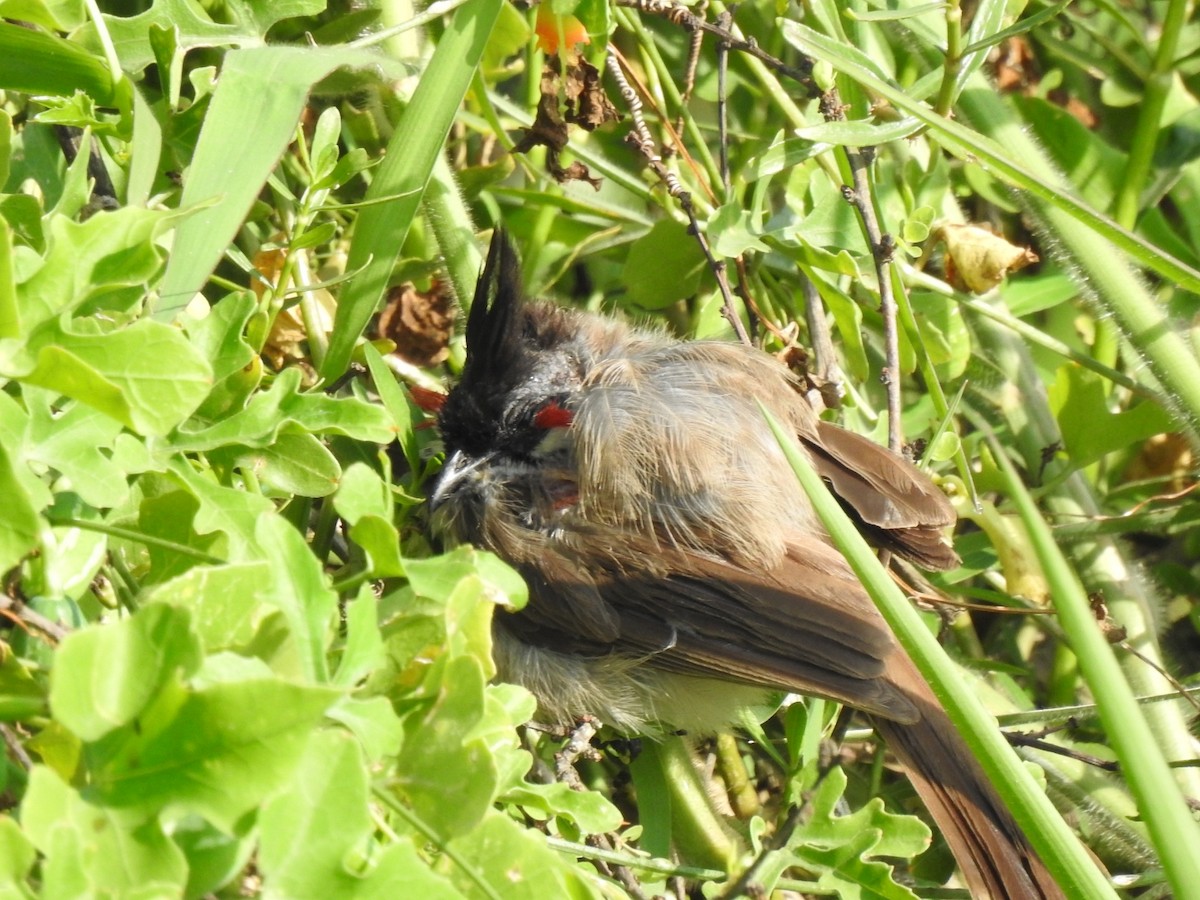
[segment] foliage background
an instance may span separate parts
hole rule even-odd
[[[675,876],[711,896],[738,892],[723,868],[765,887],[849,896],[924,897],[950,874],[947,857],[910,816],[914,798],[862,732],[851,731],[831,772],[818,764],[834,711],[816,701],[699,747],[730,794],[733,830],[690,840],[684,823],[707,816],[669,746],[610,747],[602,760],[579,763],[586,793],[548,777],[557,741],[520,727],[534,712],[528,695],[490,681],[490,616],[523,600],[523,587],[499,561],[469,549],[438,555],[421,528],[422,485],[438,464],[437,438],[402,383],[438,390],[462,359],[443,299],[470,296],[479,261],[478,230],[504,223],[521,247],[529,290],[702,337],[731,338],[718,285],[682,209],[626,138],[637,121],[604,59],[619,52],[655,149],[739,294],[753,298],[759,342],[797,364],[850,428],[887,440],[883,287],[900,305],[896,370],[905,439],[926,441],[925,462],[959,499],[962,566],[921,591],[1035,614],[926,614],[964,670],[935,659],[933,677],[967,684],[1005,724],[1044,735],[1020,749],[1044,791],[1130,896],[1194,895],[1200,844],[1184,798],[1200,796],[1193,760],[1192,707],[1177,699],[1136,706],[1133,697],[1176,697],[1197,671],[1198,544],[1193,445],[1200,409],[1197,339],[1200,238],[1200,37],[1187,3],[929,4],[741,3],[726,52],[707,34],[688,77],[692,33],[653,6],[552,3],[554,14],[576,13],[593,35],[586,52],[623,120],[589,131],[572,125],[564,161],[583,163],[601,187],[549,177],[545,149],[510,153],[537,106],[543,61],[532,14],[496,0],[445,0],[419,13],[402,3],[3,0],[0,40],[0,571],[5,572],[0,714],[7,753],[0,779],[0,890],[6,896],[620,896],[679,889]],[[1008,786],[1019,816],[1078,897],[1111,893],[1053,815]],[[979,242],[954,245],[965,222],[988,227],[1041,260],[978,294],[965,290]],[[819,298],[835,336],[836,366],[810,355],[817,337],[804,318]],[[62,125],[85,130],[74,162],[58,146]],[[400,327],[379,338],[374,316],[390,287],[387,304]],[[892,240],[890,256],[862,222],[865,209]],[[728,9],[714,1],[691,12],[715,24]],[[837,87],[841,106],[821,106],[818,93]],[[87,169],[94,149],[112,186]]]

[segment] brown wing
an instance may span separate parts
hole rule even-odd
[[[956,514],[947,497],[921,472],[905,460],[864,437],[821,420],[818,424],[815,437],[801,435],[820,475],[828,481],[833,491],[870,539],[884,547],[895,551],[923,568],[942,570],[958,565],[959,558],[943,538],[942,529],[955,522]]]
[[[828,697],[898,721],[910,721],[917,715],[910,701],[885,678],[886,664],[897,648],[885,624],[836,551],[817,540],[790,549],[782,563],[765,573],[753,573],[706,555],[657,547],[642,537],[607,534],[610,555],[588,554],[586,568],[560,561],[523,567],[532,592],[529,606],[504,625],[524,642],[594,658],[614,654],[641,659],[646,665],[673,672]]]

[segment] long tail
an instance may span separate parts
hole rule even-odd
[[[995,792],[972,753],[947,716],[913,663],[900,651],[889,663],[889,673],[919,707],[923,719],[911,725],[875,718],[875,726],[906,769],[911,781],[942,831],[960,867],[970,893],[975,900],[1055,900],[1066,897]]]

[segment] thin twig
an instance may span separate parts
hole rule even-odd
[[[692,31],[687,65],[680,102],[681,108],[680,114],[676,121],[676,133],[682,133],[685,125],[684,110],[689,103],[695,87],[695,82],[698,65],[703,43],[704,32],[699,29]],[[697,14],[703,18],[707,9],[707,0],[703,0],[697,7]]]
[[[591,743],[601,725],[592,717],[583,717],[569,734],[566,745],[555,754],[555,770],[556,780],[579,792],[588,791],[574,766],[581,759],[599,759],[600,755]],[[611,865],[606,861],[593,858],[593,862],[602,873],[619,881],[629,895],[637,900],[646,900],[645,895],[637,878],[626,865]],[[591,834],[586,837],[587,844],[607,853],[615,853],[612,843],[604,834]]]
[[[761,317],[749,289],[749,284],[747,268],[745,260],[745,254],[739,254],[735,259],[735,264],[738,274],[736,289],[738,295],[742,301],[747,314],[749,336],[752,340],[757,341],[757,334],[758,322]]]
[[[662,180],[670,196],[675,199],[689,220],[690,232],[696,239],[715,277],[723,299],[723,314],[742,343],[750,345],[751,341],[737,313],[727,276],[725,263],[716,259],[704,235],[694,209],[690,192],[686,190],[676,175],[665,166],[644,118],[642,101],[627,79],[623,70],[623,62],[617,49],[610,45],[606,63],[608,71],[616,83],[628,110],[632,124],[627,140],[637,149],[653,172]]]
[[[0,596],[0,615],[20,623],[23,627],[41,632],[51,643],[57,643],[67,636],[69,630],[32,609],[20,600],[5,596]]]
[[[689,30],[701,30],[727,43],[731,49],[743,52],[757,59],[770,69],[802,85],[810,98],[820,92],[812,78],[812,61],[804,57],[800,66],[791,66],[761,49],[753,38],[743,38],[729,30],[708,22],[697,16],[688,8],[671,0],[616,0],[616,5],[632,8],[644,13],[662,17]]]
[[[13,727],[4,723],[0,723],[0,734],[9,753],[25,771],[32,770],[34,763],[21,742],[20,737]]]
[[[728,202],[732,193],[732,186],[729,159],[728,104],[727,88],[728,64],[730,43],[721,39],[716,45],[718,86],[717,107],[719,164],[722,187],[722,202]],[[749,339],[755,339],[757,330],[755,307],[749,292],[747,270],[744,254],[739,254],[734,260],[738,275],[736,290],[747,312]],[[732,28],[733,14],[727,9],[718,16],[717,26],[728,31]],[[703,32],[699,30],[693,33],[700,36]]]
[[[718,86],[717,109],[719,156],[720,173],[724,190],[723,199],[727,201],[731,190],[728,150],[728,109],[726,89],[729,50],[730,46],[726,40],[719,40],[716,45]],[[732,14],[727,10],[718,15],[717,26],[727,31],[732,23]],[[698,30],[695,34],[703,34]]]
[[[1119,772],[1121,767],[1118,761],[1106,760],[1099,757],[1045,741],[1038,737],[1031,737],[1018,732],[1004,732],[1004,737],[1013,747],[1023,747],[1037,750],[1077,761],[1085,765],[1109,772]]]
[[[814,357],[813,373],[818,382],[817,387],[827,407],[832,405],[831,400],[841,400],[843,392],[841,370],[834,347],[823,300],[815,284],[803,269],[798,271],[804,296],[806,322]]]
[[[1178,690],[1181,698],[1189,703],[1195,710],[1200,711],[1200,701],[1197,701],[1182,683],[1163,667],[1158,664],[1151,658],[1137,649],[1127,640],[1122,640],[1117,645],[1136,657],[1162,677]]]
[[[878,284],[885,350],[885,364],[881,376],[887,391],[888,425],[888,446],[892,451],[901,452],[903,441],[901,423],[900,373],[896,302],[891,279],[891,264],[895,249],[894,238],[882,231],[875,209],[868,170],[872,154],[871,148],[845,148],[854,184],[843,189],[846,199],[854,205],[861,217],[873,260]]]

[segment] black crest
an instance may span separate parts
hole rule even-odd
[[[495,229],[485,264],[478,280],[466,327],[466,359],[460,383],[450,392],[440,414],[439,424],[448,449],[481,455],[498,444],[511,393],[530,376],[534,362],[525,334],[527,327],[522,293],[520,263],[516,252],[503,229]]]
[[[478,280],[466,327],[466,360],[460,386],[472,391],[514,384],[525,373],[520,371],[523,359],[528,364],[528,351],[523,341],[521,270],[517,254],[505,231],[498,228],[493,235],[484,267]]]

